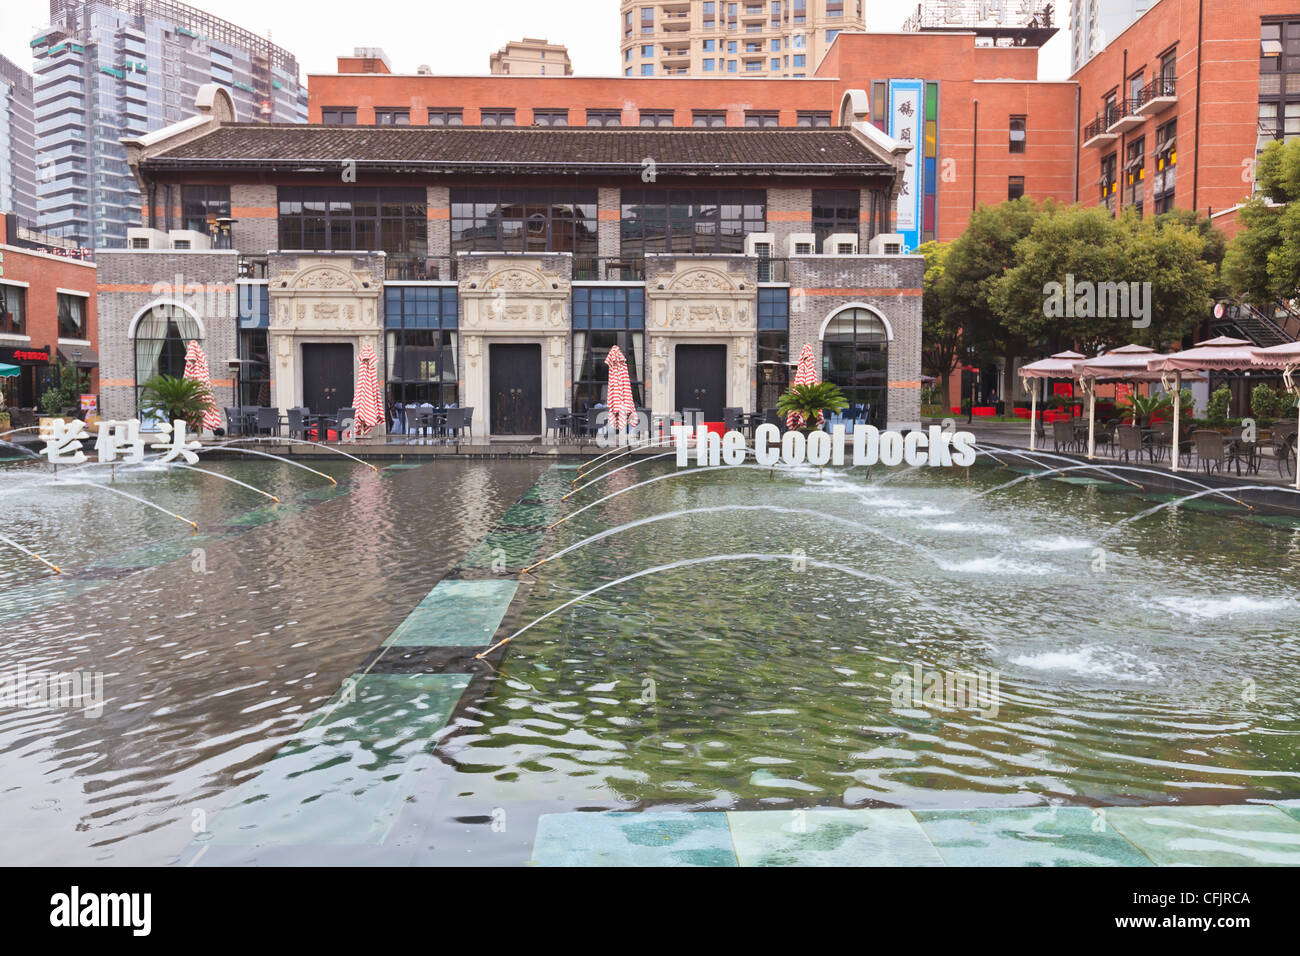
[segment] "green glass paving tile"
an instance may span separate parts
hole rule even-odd
[[[302,845],[375,844],[383,841],[420,774],[434,764],[432,738],[445,724],[470,678],[459,674],[369,675],[359,678],[349,695],[346,686],[297,739],[284,746],[257,776],[242,786],[229,806],[214,816],[210,830],[196,838],[195,843],[223,845]]]
[[[532,532],[492,531],[474,546],[460,563],[461,568],[493,568],[499,558],[504,558],[506,566],[504,570],[517,569],[531,563],[536,551],[544,536],[544,532],[538,531]]]
[[[533,855],[534,864],[545,866],[737,866],[725,814],[720,812],[671,812],[626,813],[614,812],[548,814],[539,819]]]
[[[1083,807],[1041,807],[1020,809],[967,810],[919,810],[914,812],[922,828],[947,864],[954,866],[1150,866],[1150,861],[1127,840],[1105,823],[1106,817]]]
[[[1279,803],[1271,804],[1294,819],[1300,822],[1300,803]]]
[[[731,811],[726,813],[740,866],[943,866],[943,860],[911,813],[900,809],[848,810],[844,809],[805,810]]]
[[[1240,805],[1215,807],[1187,806],[1109,808],[1106,812],[1107,822],[1158,865],[1194,865],[1227,866],[1258,865],[1300,865],[1300,821],[1275,806]]]
[[[559,515],[560,510],[557,506],[538,503],[526,503],[521,501],[510,507],[501,518],[499,524],[504,527],[549,525]]]
[[[422,467],[422,463],[395,463],[384,466],[382,470],[387,471],[408,470]]]
[[[512,580],[444,580],[437,585],[408,616],[385,642],[385,646],[477,646],[489,644],[517,591],[519,582]]]

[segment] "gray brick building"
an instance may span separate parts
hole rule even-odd
[[[127,142],[128,159],[144,197],[148,220],[126,250],[103,255],[100,322],[106,412],[128,416],[138,383],[176,355],[176,344],[141,341],[139,329],[202,337],[222,404],[306,405],[329,413],[351,401],[358,353],[375,348],[391,426],[403,427],[402,407],[422,403],[474,407],[476,435],[519,437],[544,433],[550,408],[582,414],[606,398],[608,352],[615,344],[626,355],[636,403],[656,417],[698,408],[709,421],[773,407],[805,342],[812,345],[824,378],[846,390],[853,420],[898,428],[919,424],[922,260],[898,254],[888,217],[908,150],[851,113],[841,128],[691,129],[267,126],[237,123],[230,98],[213,89],[199,95],[201,121]],[[164,230],[169,207],[202,200],[222,229],[215,249],[167,250],[194,237]],[[169,325],[148,310],[166,310]]]

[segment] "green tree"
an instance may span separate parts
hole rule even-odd
[[[946,262],[953,244],[931,241],[920,246],[917,251],[924,256],[925,264],[922,311],[922,369],[924,373],[942,379],[941,404],[946,404],[952,371],[960,356],[963,343],[961,318],[951,298],[951,283],[946,282]]]
[[[993,304],[995,291],[1003,276],[1017,265],[1017,244],[1027,236],[1040,218],[1054,214],[1059,207],[1050,200],[1041,205],[1028,196],[993,206],[979,206],[971,216],[963,234],[951,243],[943,264],[942,288],[951,308],[951,322],[962,330],[963,347],[970,346],[983,353],[1004,356],[1010,369],[1016,356],[1025,354],[1029,344],[1020,329],[1009,327]]]
[[[1295,299],[1300,293],[1300,206],[1294,202],[1300,195],[1300,140],[1273,142],[1262,152],[1256,165],[1257,194],[1239,212],[1238,218],[1243,227],[1229,246],[1224,265],[1225,278],[1233,291],[1267,314],[1271,314],[1278,303]]]

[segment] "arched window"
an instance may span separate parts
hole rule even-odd
[[[879,316],[867,308],[847,308],[834,315],[827,323],[823,331],[823,380],[838,385],[850,403],[844,412],[845,418],[884,428],[887,420],[888,356],[888,330]]]
[[[190,341],[202,338],[202,331],[196,318],[181,306],[170,303],[159,303],[149,308],[137,318],[134,328],[135,352],[135,374],[137,409],[143,384],[159,373],[180,378],[184,371],[186,350]]]

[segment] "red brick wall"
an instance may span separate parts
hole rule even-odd
[[[26,334],[32,340],[27,344],[0,338],[0,346],[38,349],[48,345],[52,363],[56,359],[58,344],[58,288],[89,293],[86,302],[86,337],[98,352],[98,336],[96,312],[96,270],[94,265],[4,244],[3,278],[29,283],[26,289]],[[98,390],[98,370],[93,370],[90,390]],[[0,243],[5,243],[4,219],[0,216]]]
[[[1156,127],[1176,116],[1178,124],[1176,207],[1224,211],[1249,197],[1252,187],[1249,177],[1256,150],[1260,26],[1263,17],[1300,14],[1300,0],[1162,0],[1075,73],[1081,95],[1081,128],[1096,119],[1106,92],[1119,87],[1122,96],[1127,78],[1142,68],[1149,79],[1158,68],[1160,55],[1177,44],[1177,105],[1124,135],[1115,144],[1079,150],[1080,200],[1087,205],[1098,205],[1102,158],[1115,150],[1122,168],[1126,144],[1135,136],[1146,136],[1147,169],[1144,209],[1151,210],[1153,164],[1151,159]],[[1235,215],[1215,222],[1230,232],[1235,228]],[[1199,147],[1197,141],[1197,85],[1201,88]],[[1203,21],[1197,16],[1203,2]]]

